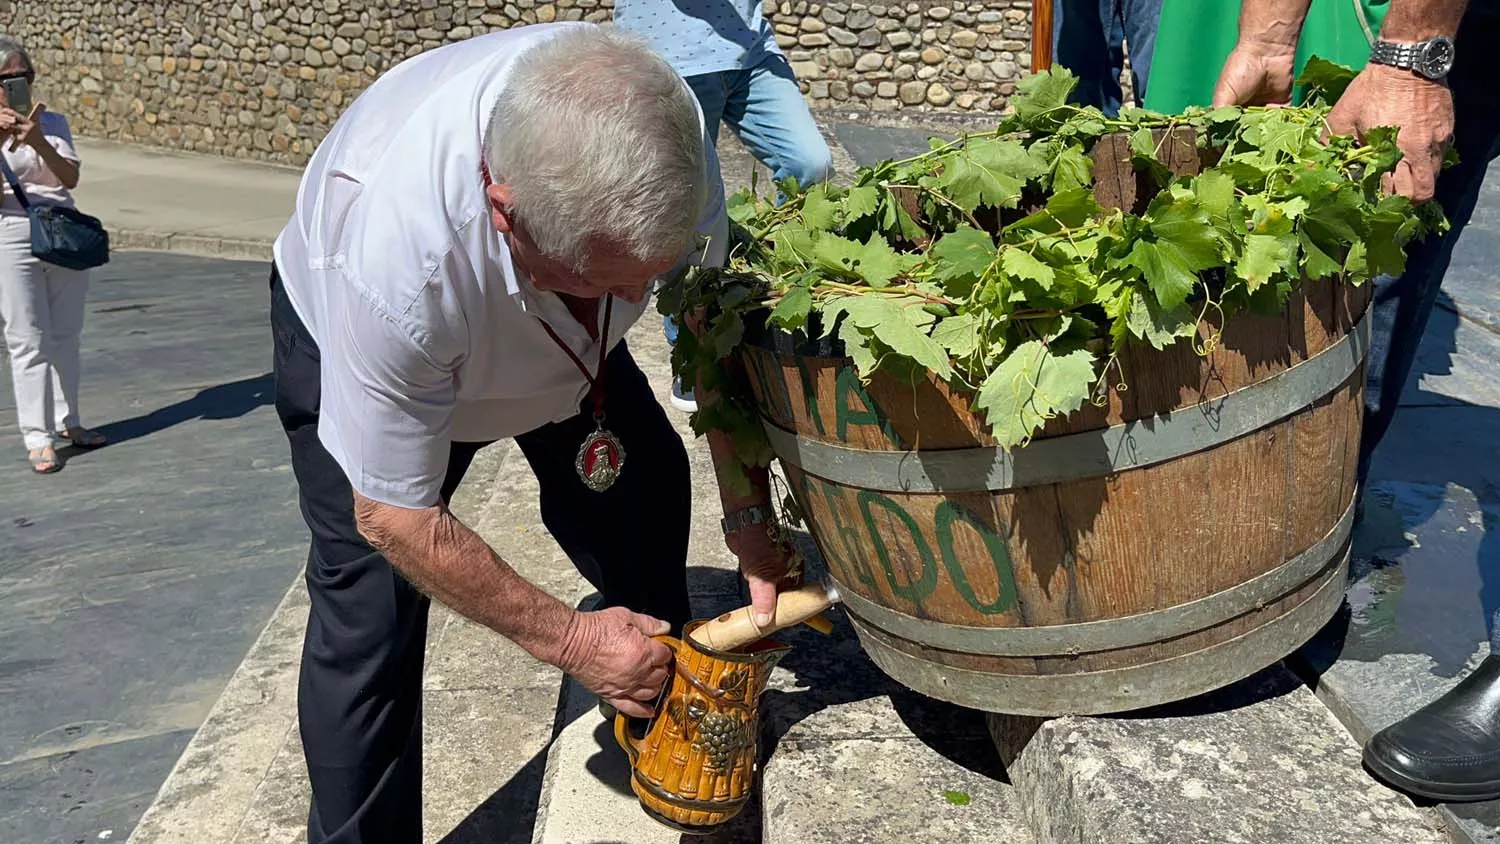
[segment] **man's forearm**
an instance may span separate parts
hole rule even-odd
[[[1441,35],[1455,37],[1467,4],[1466,0],[1392,0],[1381,28],[1380,37],[1385,40],[1403,43],[1417,42]]]
[[[1280,45],[1295,50],[1311,0],[1246,0],[1242,5],[1239,23],[1239,40],[1243,42]]]
[[[556,666],[567,662],[569,632],[577,613],[521,576],[495,553],[487,543],[442,506],[413,510],[382,504],[356,494],[356,516],[360,531],[389,561],[419,589],[456,611],[506,636],[537,658]]]
[[[721,502],[725,515],[750,506],[770,504],[771,500],[768,468],[745,466],[736,453],[730,435],[714,429],[707,434],[712,460],[718,480]],[[731,476],[737,470],[742,471],[749,481],[750,489],[745,495],[734,487]]]

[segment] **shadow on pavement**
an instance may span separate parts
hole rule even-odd
[[[179,424],[196,419],[219,420],[238,418],[274,402],[274,382],[272,373],[268,372],[258,376],[218,385],[201,390],[192,397],[141,416],[106,424],[97,429],[113,444],[148,436]]]

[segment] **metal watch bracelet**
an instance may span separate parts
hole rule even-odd
[[[721,519],[721,526],[726,536],[748,525],[771,523],[774,515],[769,507],[762,505],[751,505],[728,514]]]

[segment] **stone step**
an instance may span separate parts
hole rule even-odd
[[[710,844],[886,844],[1035,844],[979,714],[924,698],[889,681],[865,656],[847,623],[840,620],[829,637],[800,628],[778,636],[792,648],[775,672],[761,703],[761,778],[755,798],[735,820],[712,835],[692,838]],[[629,788],[629,765],[590,693],[571,681],[564,694],[563,726],[550,749],[533,844],[676,844],[684,837],[646,817]],[[733,607],[734,595],[718,599],[725,608]]]
[[[846,621],[840,618],[832,635],[825,637],[800,628],[782,635],[793,647],[774,676],[763,701],[767,761],[762,774],[763,842],[775,844],[1034,844],[1035,840],[1025,822],[1013,788],[1005,782],[1000,760],[986,733],[984,715],[928,699],[891,682],[867,658]]]
[[[1020,803],[1039,844],[1091,844],[1102,841],[1160,844],[1209,841],[1218,844],[1446,844],[1450,839],[1437,815],[1379,784],[1362,769],[1359,746],[1314,694],[1280,663],[1236,685],[1192,701],[1115,717],[1037,719],[991,716],[991,734],[1008,766]]]

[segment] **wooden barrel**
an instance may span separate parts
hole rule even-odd
[[[1339,608],[1345,584],[1360,438],[1368,288],[1326,280],[1304,283],[1280,316],[1245,315],[1201,327],[1201,340],[1217,333],[1218,346],[1202,357],[1185,340],[1165,350],[1130,348],[1120,354],[1126,389],[1111,389],[1108,402],[1053,421],[1025,448],[1000,449],[968,408],[971,399],[930,378],[913,386],[881,374],[864,385],[835,344],[807,345],[780,331],[754,331],[740,353],[772,444],[867,654],[894,680],[932,697],[987,711],[1039,715],[1111,713],[1178,700],[1232,683],[1275,662],[1308,640]]]

